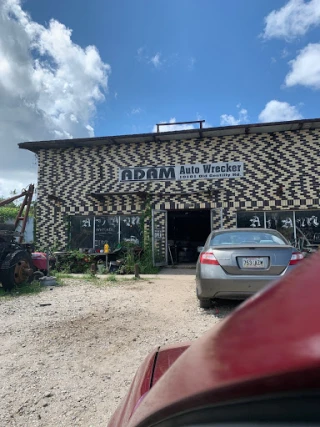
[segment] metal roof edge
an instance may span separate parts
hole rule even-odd
[[[198,138],[208,136],[212,137],[217,136],[227,136],[258,133],[269,133],[294,130],[307,130],[320,128],[320,118],[304,119],[290,121],[272,122],[264,123],[244,124],[233,126],[227,126],[196,129],[183,130],[155,133],[148,133],[125,135],[96,137],[90,138],[81,138],[58,140],[39,141],[29,142],[23,142],[18,144],[19,148],[31,151],[36,152],[42,149],[62,149],[80,147],[88,147],[121,143],[133,143],[159,141],[157,142],[172,140],[187,139]]]

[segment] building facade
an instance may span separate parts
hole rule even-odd
[[[22,143],[20,147],[34,152],[38,155],[37,241],[40,246],[53,246],[62,249],[69,247],[92,247],[98,250],[107,239],[112,246],[123,239],[140,242],[139,225],[146,209],[151,209],[154,246],[158,253],[157,263],[166,263],[173,255],[166,250],[168,243],[187,252],[190,246],[194,254],[196,246],[201,244],[211,229],[223,227],[263,227],[276,228],[296,244],[301,237],[311,241],[320,240],[319,176],[320,172],[320,119],[275,123],[112,137],[57,141]]]

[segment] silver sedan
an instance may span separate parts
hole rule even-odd
[[[213,299],[245,299],[261,289],[268,283],[285,275],[299,262],[303,259],[303,255],[296,249],[277,231],[268,229],[247,229],[228,229],[211,232],[203,248],[199,248],[200,253],[196,268],[196,290],[201,308],[209,308]]]

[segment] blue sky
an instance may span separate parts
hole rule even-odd
[[[233,115],[238,121],[239,108],[247,109],[249,122],[258,122],[260,113],[271,98],[297,106],[305,118],[318,117],[318,92],[302,87],[284,88],[283,83],[289,69],[288,62],[296,56],[298,51],[311,42],[319,42],[319,27],[294,40],[265,40],[258,36],[263,33],[265,17],[274,10],[278,10],[288,2],[277,0],[165,0],[161,1],[139,0],[135,1],[123,0],[112,1],[98,0],[87,1],[71,0],[66,1],[30,0],[25,2],[24,9],[29,11],[34,20],[44,25],[53,17],[73,30],[72,40],[81,46],[92,44],[98,48],[102,60],[110,65],[112,70],[109,80],[109,92],[104,103],[98,105],[95,127],[95,135],[149,132],[155,123],[173,118],[178,121],[195,120],[199,115],[213,126],[219,126],[221,114]],[[159,64],[150,61],[159,54]]]
[[[207,126],[229,125],[319,117],[318,106],[320,83],[320,0],[112,0],[0,0],[0,151],[6,153],[7,160],[0,168],[0,196],[36,180],[36,162],[32,154],[18,149],[18,142],[27,141],[152,132],[156,123],[205,119]],[[179,126],[175,125],[162,130],[178,130]]]

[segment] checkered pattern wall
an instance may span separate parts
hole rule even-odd
[[[40,245],[54,244],[62,248],[68,244],[68,216],[73,215],[86,215],[137,214],[143,211],[145,202],[136,192],[149,192],[153,207],[160,209],[217,209],[216,224],[221,220],[219,210],[223,207],[224,226],[234,226],[236,222],[236,211],[241,210],[296,209],[319,208],[319,177],[320,171],[319,156],[320,152],[319,143],[320,130],[311,130],[219,137],[161,142],[131,143],[62,149],[43,149],[38,152],[39,163],[38,201],[37,216],[37,239]],[[229,179],[141,182],[119,183],[119,168],[219,162],[244,161],[244,177]],[[89,193],[118,193],[129,193],[122,195],[109,195],[99,198],[92,197]],[[283,196],[277,196],[277,189],[281,183],[284,187]]]

